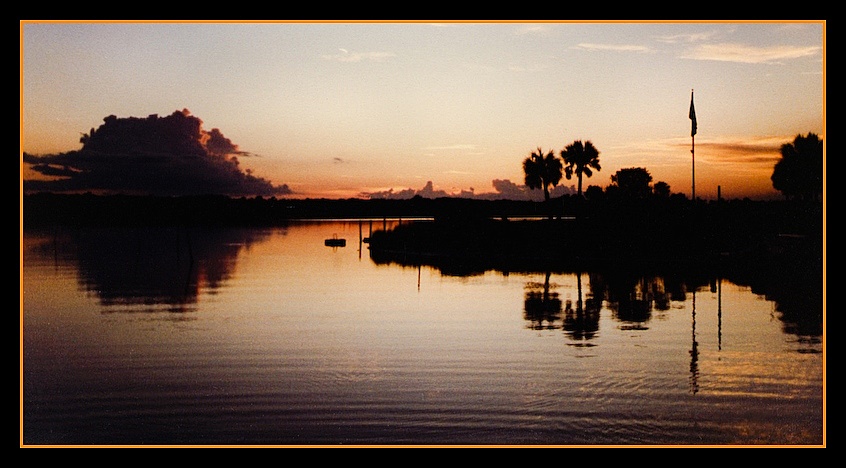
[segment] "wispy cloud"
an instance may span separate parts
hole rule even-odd
[[[528,24],[520,27],[515,31],[514,35],[540,34],[548,34],[552,29],[550,25],[544,24]]]
[[[791,141],[792,137],[775,135],[739,139],[730,137],[721,137],[714,139],[697,139],[696,143],[697,161],[715,164],[734,164],[733,171],[743,167],[749,168],[757,171],[763,168],[771,169],[781,156],[780,151],[782,145]],[[630,161],[640,161],[649,168],[676,165],[678,156],[688,157],[691,146],[690,138],[671,138],[667,139],[650,140],[615,146],[607,149],[608,153],[623,156]]]
[[[458,192],[451,193],[441,189],[434,189],[432,181],[428,181],[422,189],[417,190],[410,188],[398,190],[391,188],[373,192],[361,192],[359,196],[372,199],[409,199],[415,196],[420,196],[424,198],[454,197],[493,200],[509,199],[514,200],[527,200],[540,201],[544,199],[543,191],[530,189],[524,185],[519,185],[508,180],[494,179],[492,185],[495,192],[476,193],[472,187],[468,190],[462,189]],[[571,186],[557,185],[550,190],[550,197],[558,197],[574,193],[575,189]]]
[[[669,35],[655,36],[654,39],[659,42],[672,44],[677,43],[684,43],[699,42],[711,39],[714,35],[719,34],[716,32],[702,32],[698,33],[692,33]]]
[[[631,44],[608,44],[586,43],[581,43],[573,47],[573,49],[596,51],[634,52],[641,53],[651,52],[651,49],[647,46]]]
[[[323,59],[332,61],[343,62],[360,62],[365,61],[380,62],[397,55],[391,52],[383,52],[379,51],[375,52],[351,52],[348,50],[343,48],[339,48],[339,53],[335,54],[325,54],[321,56]]]
[[[429,147],[423,149],[429,151],[444,150],[472,150],[476,149],[477,145],[471,144],[454,144],[456,145],[441,146]]]
[[[781,64],[786,60],[817,55],[821,52],[821,47],[816,46],[802,47],[789,45],[785,46],[757,47],[734,43],[725,43],[721,44],[702,44],[681,57],[687,59],[721,61],[760,64]]]
[[[771,166],[781,158],[780,149],[781,143],[770,141],[761,141],[749,143],[725,141],[726,142],[707,142],[696,145],[702,150],[715,156],[711,159],[716,162],[735,164],[765,164]]]
[[[529,66],[517,65],[510,65],[506,68],[511,72],[526,73],[535,73],[543,71],[548,69],[551,67],[547,64],[543,63],[537,63]]]
[[[782,145],[789,142],[791,138],[784,136],[767,136],[763,137],[740,140],[728,138],[722,138],[715,140],[710,140],[697,141],[696,146],[698,159],[703,157],[711,162],[738,165],[747,165],[753,167],[762,165],[771,168],[781,157],[780,149]],[[673,151],[681,152],[690,148],[690,142],[680,139],[673,142],[667,142],[667,148],[677,148]]]

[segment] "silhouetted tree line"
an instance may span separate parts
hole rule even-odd
[[[594,170],[601,170],[599,152],[591,141],[576,140],[560,151],[560,160],[551,149],[545,154],[540,147],[522,162],[526,186],[532,189],[543,189],[546,203],[550,203],[549,186],[555,187],[565,175],[568,180],[575,174],[578,179],[578,196],[589,198],[613,197],[618,199],[671,198],[684,198],[683,194],[672,194],[668,183],[661,181],[652,184],[653,178],[647,169],[639,167],[621,169],[611,176],[611,184],[604,188],[592,184],[583,192],[583,176],[591,177]],[[816,202],[821,201],[823,192],[824,167],[823,141],[813,132],[804,136],[799,133],[791,143],[784,143],[780,148],[781,159],[775,164],[771,178],[774,188],[782,193],[786,199]]]
[[[78,194],[58,194],[46,192],[23,195],[23,226],[54,224],[79,225],[118,225],[135,226],[158,225],[214,225],[269,226],[283,224],[296,219],[395,218],[479,219],[489,217],[536,217],[545,213],[539,204],[529,201],[507,200],[479,200],[456,198],[426,198],[418,196],[408,200],[386,199],[290,199],[270,197],[230,197],[222,195],[187,196],[150,196]]]
[[[650,263],[702,261],[730,254],[737,258],[764,249],[789,235],[821,259],[822,233],[821,207],[814,208],[785,201],[727,201],[696,205],[675,200],[630,200],[624,203],[601,200],[581,200],[575,198],[564,200],[562,213],[578,211],[587,215],[544,221],[510,221],[497,218],[474,219],[470,214],[402,225],[389,232],[375,233],[371,241],[371,250],[403,251],[408,254],[441,255],[454,263],[446,268],[457,269],[463,262],[483,270],[498,266],[507,271],[523,271],[527,266],[534,270],[602,263]]]
[[[805,136],[797,135],[792,143],[781,145],[781,159],[775,166],[771,178],[774,188],[780,191],[789,199],[812,201],[820,201],[823,193],[823,158],[823,142],[815,133],[809,133]]]

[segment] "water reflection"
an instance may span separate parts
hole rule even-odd
[[[663,268],[499,269],[468,263],[440,270],[440,258],[373,252],[361,259],[366,239],[384,220],[290,224],[287,229],[87,229],[26,233],[24,259],[27,283],[24,409],[25,441],[39,443],[532,443],[536,444],[751,443],[750,432],[776,440],[821,441],[821,358],[810,354],[797,355],[783,335],[816,328],[788,322],[794,312],[769,311],[771,303],[759,298],[803,294],[806,280],[766,280],[740,269]],[[358,244],[335,250],[325,246],[325,239],[336,234]],[[794,335],[797,342],[818,343],[801,348],[821,353],[820,335]],[[730,339],[722,346],[723,298]],[[148,311],[173,311],[194,313],[124,314]],[[814,303],[810,295],[800,302],[806,309]],[[772,292],[771,284],[795,288]],[[782,300],[775,308],[797,301]]]
[[[534,330],[555,329],[561,327],[557,323],[560,318],[562,310],[562,303],[557,292],[550,290],[558,286],[550,284],[550,279],[551,273],[547,271],[543,283],[529,282],[526,285],[526,290],[524,304],[524,317],[529,323],[529,328]]]
[[[789,264],[739,263],[702,267],[695,265],[670,267],[661,270],[626,267],[584,270],[538,269],[544,279],[525,284],[523,314],[529,329],[561,329],[575,342],[588,343],[598,332],[599,312],[605,304],[622,330],[647,330],[654,311],[669,311],[673,304],[686,301],[698,289],[709,289],[719,295],[721,282],[726,279],[736,285],[749,287],[753,293],[773,302],[775,315],[779,320],[785,333],[796,336],[798,342],[807,344],[807,352],[818,352],[822,334],[822,276],[819,259],[793,258]],[[263,229],[150,227],[146,228],[85,228],[26,232],[27,249],[55,262],[78,266],[80,284],[84,290],[94,293],[108,312],[161,310],[183,312],[196,310],[197,298],[202,289],[213,295],[233,276],[239,255],[252,245],[266,240],[271,232]],[[507,274],[514,269],[500,269],[487,260],[475,263],[464,257],[460,262],[444,257],[414,255],[408,252],[369,251],[370,259],[377,265],[394,264],[417,269],[418,290],[422,265],[433,268],[445,276],[469,277],[493,270]],[[387,220],[354,222],[358,237],[359,259],[375,229],[388,229]],[[562,300],[556,283],[551,279],[555,275],[573,275],[577,285],[576,300]],[[285,227],[276,231],[285,234]]]
[[[690,354],[691,358],[690,365],[690,389],[693,394],[697,393],[699,388],[698,383],[699,372],[698,363],[699,356],[698,345],[696,335],[696,292],[693,290],[692,299],[692,318],[691,333],[692,333]]]
[[[693,311],[691,365],[691,371],[695,373],[695,362],[697,358],[695,327],[696,288],[702,286],[694,283],[690,285],[676,279],[645,275],[640,275],[618,271],[610,274],[597,272],[589,274],[587,298],[583,290],[583,272],[572,273],[576,281],[576,301],[568,299],[562,303],[559,292],[555,291],[560,285],[551,281],[551,272],[545,272],[543,282],[528,281],[525,286],[524,317],[528,323],[526,327],[535,330],[545,330],[562,329],[575,346],[591,346],[590,341],[598,335],[600,324],[600,313],[604,306],[612,312],[613,319],[618,322],[620,330],[648,330],[653,310],[668,311],[672,302],[683,303],[688,299],[687,289],[691,288]]]
[[[583,300],[582,281],[582,273],[577,271],[577,297],[575,310],[572,306],[572,301],[567,301],[565,312],[563,328],[568,337],[582,346],[589,346],[589,341],[594,338],[599,330],[599,322],[603,301],[601,295],[597,296],[596,292],[592,290],[589,296]]]
[[[587,342],[598,332],[598,314],[604,303],[623,330],[648,330],[653,313],[671,310],[673,303],[682,303],[692,298],[695,302],[695,290],[704,289],[720,294],[721,282],[726,279],[739,286],[749,287],[753,293],[773,302],[775,311],[785,333],[796,335],[798,340],[809,343],[808,352],[813,352],[820,343],[822,334],[822,271],[817,258],[795,259],[799,266],[754,262],[729,262],[713,264],[668,265],[662,268],[653,266],[640,268],[630,265],[616,267],[598,266],[587,274],[589,295],[582,296],[582,270],[552,269],[532,270],[525,261],[520,266],[525,273],[543,272],[544,280],[526,283],[523,314],[529,329],[564,329],[572,340]],[[489,271],[499,271],[506,275],[515,271],[512,264],[507,268],[499,268],[488,259],[482,259],[477,263],[467,256],[458,260],[449,256],[427,255],[404,251],[371,251],[371,258],[376,265],[428,266],[447,276],[477,276]],[[578,294],[575,305],[569,300],[562,302],[551,275],[572,275],[576,278]],[[717,313],[721,320],[722,311]]]
[[[149,311],[189,312],[196,310],[198,294],[202,290],[214,295],[233,274],[239,254],[253,244],[264,240],[269,233],[255,229],[212,229],[165,227],[141,228],[85,228],[36,233],[28,231],[27,236],[30,252],[51,253],[55,263],[71,262],[78,267],[80,285],[83,290],[94,293],[106,312],[126,312]]]

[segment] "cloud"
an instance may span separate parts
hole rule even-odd
[[[706,149],[708,153],[715,155],[714,162],[737,164],[763,164],[771,168],[781,157],[781,147],[785,142],[784,140],[772,141],[767,139],[750,143],[726,141],[724,142],[707,142],[697,143],[697,148]]]
[[[396,56],[396,54],[389,52],[351,52],[343,48],[339,48],[340,54],[325,54],[320,57],[326,60],[342,62],[360,62],[364,61],[381,62],[388,58]]]
[[[528,194],[526,186],[519,186],[509,180],[494,179],[492,184],[497,193],[501,195],[503,199],[515,199],[517,200],[526,199]]]
[[[573,47],[575,49],[598,51],[636,52],[641,53],[651,52],[650,48],[646,46],[629,44],[605,44],[585,43],[581,43]]]
[[[671,35],[655,36],[656,41],[664,43],[676,43],[697,42],[707,40],[714,36],[717,32],[701,32],[699,33],[694,33]]]
[[[477,145],[471,144],[454,144],[456,145],[438,146],[432,146],[424,148],[424,150],[472,150],[476,149]]]
[[[524,185],[519,185],[507,179],[496,179],[492,181],[492,185],[496,191],[495,193],[483,194],[479,197],[490,199],[527,200],[534,201],[542,201],[544,197],[543,191],[539,189],[530,189]],[[567,187],[563,185],[558,185],[554,187],[550,187],[550,197],[554,198],[575,193],[572,187]]]
[[[759,64],[781,64],[786,60],[794,59],[816,55],[821,52],[821,48],[817,46],[804,47],[788,46],[757,47],[734,43],[724,43],[720,44],[702,44],[681,57],[686,59],[720,61]]]
[[[473,188],[455,193],[449,193],[443,190],[435,190],[432,181],[428,181],[422,189],[416,190],[410,188],[396,191],[392,188],[384,191],[362,193],[363,198],[376,199],[408,199],[418,196],[425,198],[437,198],[450,197],[469,198],[487,200],[507,200],[542,201],[544,197],[542,190],[533,190],[524,185],[518,185],[508,180],[494,179],[491,184],[496,192],[476,193]],[[550,196],[554,198],[575,193],[573,188],[560,185],[550,189]]]
[[[428,181],[422,189],[416,190],[410,188],[401,190],[395,192],[393,188],[384,191],[367,193],[362,194],[364,197],[372,199],[409,199],[418,196],[426,198],[439,198],[452,196],[443,190],[435,190],[432,181]]]
[[[527,25],[523,25],[516,30],[514,34],[517,35],[538,34],[543,35],[547,34],[552,30],[550,25],[542,24],[531,24]]]
[[[144,118],[107,116],[100,127],[81,137],[82,150],[39,156],[24,153],[24,162],[35,172],[52,180],[24,180],[25,191],[79,192],[85,191],[111,193],[170,195],[220,194],[233,196],[286,195],[293,193],[286,185],[278,186],[239,167],[238,156],[249,155],[242,151],[216,128],[209,131],[203,130],[201,120],[185,109],[164,117],[153,115]]]

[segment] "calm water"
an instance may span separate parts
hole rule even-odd
[[[305,222],[273,229],[60,229],[25,233],[23,251],[23,365],[22,444],[312,445],[452,444],[523,445],[824,444],[824,362],[822,324],[797,322],[781,309],[786,303],[803,308],[803,298],[770,300],[769,294],[727,278],[686,279],[591,272],[487,272],[470,276],[449,276],[432,267],[373,261],[360,238],[384,226],[381,221]],[[346,247],[326,247],[323,240],[336,236],[347,239]]]

